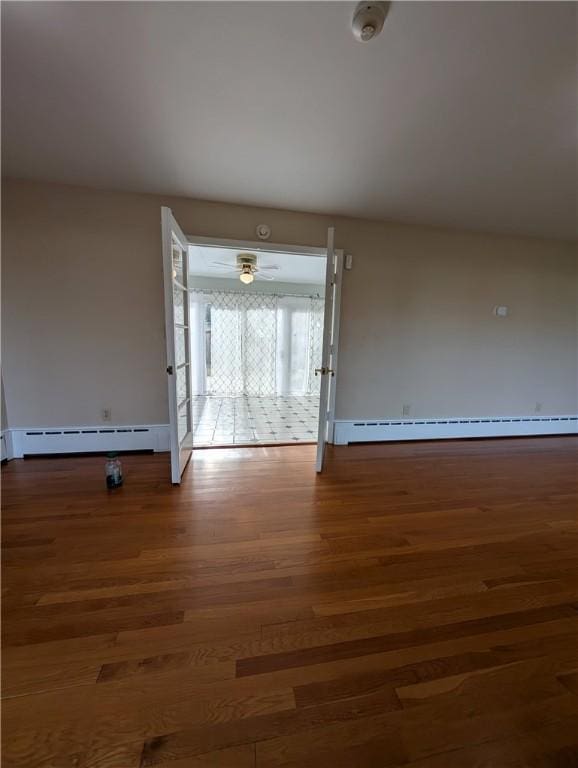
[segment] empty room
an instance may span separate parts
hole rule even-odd
[[[2,483],[2,767],[11,768],[578,768],[578,71],[576,2],[159,2],[2,1],[1,479]]]

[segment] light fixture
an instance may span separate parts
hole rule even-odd
[[[242,266],[242,270],[239,276],[240,281],[246,285],[251,284],[254,280],[254,274],[253,276],[251,265],[247,264]]]
[[[355,38],[362,42],[366,42],[378,36],[382,30],[389,8],[389,2],[373,2],[361,2],[357,5],[352,22],[352,30]]]

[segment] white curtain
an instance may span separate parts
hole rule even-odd
[[[201,373],[191,376],[194,383],[193,394],[208,394],[228,396],[248,395],[259,396],[315,394],[319,389],[319,378],[314,376],[314,369],[320,366],[323,325],[323,299],[303,296],[291,296],[212,291],[193,291],[191,317],[192,369]],[[208,305],[210,321],[206,322]]]
[[[189,316],[191,353],[190,355],[191,363],[190,369],[191,381],[191,395],[201,395],[206,393],[206,321],[207,305],[206,298],[198,294],[194,294],[191,299]]]
[[[295,296],[279,296],[278,300],[277,315],[277,364],[276,393],[280,395],[302,395],[313,394],[319,390],[319,378],[314,376],[314,369],[320,366],[323,323],[323,299]]]

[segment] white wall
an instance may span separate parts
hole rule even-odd
[[[129,194],[11,180],[3,184],[2,334],[5,394],[11,426],[57,426],[100,423],[100,409],[110,406],[114,424],[166,423],[167,415],[160,224],[160,204],[170,205],[187,234],[253,240],[256,223],[270,223],[276,243],[323,246],[328,225],[336,226],[337,245],[354,254],[354,269],[344,275],[337,418],[384,418],[400,416],[403,403],[412,404],[411,416],[526,415],[540,402],[544,413],[575,413],[578,408],[577,379],[576,244],[555,241],[497,236],[246,207],[149,195]],[[505,320],[495,318],[491,312],[495,304],[507,304],[512,314]]]
[[[356,253],[355,272],[347,276],[343,300],[342,348],[348,365],[341,369],[339,409],[344,418],[401,417],[403,404],[411,404],[411,417],[529,415],[540,402],[544,414],[577,413],[577,370],[576,297],[577,263],[576,245],[544,240],[491,236],[404,226],[352,222],[340,244]],[[496,305],[508,305],[510,313],[506,319],[497,318],[492,311]],[[355,387],[357,376],[364,377],[365,386]]]

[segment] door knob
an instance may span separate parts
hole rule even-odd
[[[173,375],[173,366],[171,365],[169,365],[166,369],[167,374],[172,375]]]

